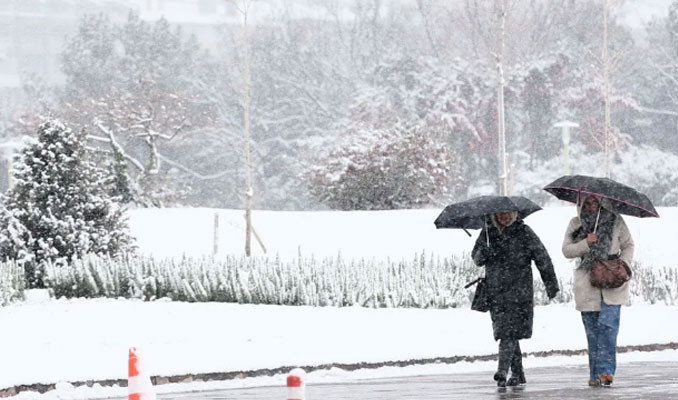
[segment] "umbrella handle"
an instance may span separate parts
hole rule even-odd
[[[484,278],[480,277],[471,282],[467,283],[464,287],[466,289],[470,287],[475,284],[476,284],[482,279]]]
[[[488,247],[490,247],[489,237],[487,223],[486,219],[484,218],[485,229],[486,235],[486,242]]]
[[[598,211],[597,215],[593,233],[596,233],[599,220],[600,214],[600,207],[601,209],[600,205]]]

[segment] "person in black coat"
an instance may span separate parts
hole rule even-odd
[[[533,290],[532,261],[534,261],[544,283],[549,299],[554,298],[559,290],[557,280],[550,256],[541,241],[531,228],[518,219],[516,212],[501,212],[490,216],[490,221],[481,232],[472,251],[472,257],[476,266],[485,266],[485,279],[495,340],[499,340],[498,369],[494,376],[498,386],[514,386],[526,383],[522,362],[522,353],[518,340],[530,338],[532,334],[534,301]],[[511,370],[511,378],[507,380],[509,365]]]

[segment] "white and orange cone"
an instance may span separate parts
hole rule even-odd
[[[287,400],[305,400],[305,371],[300,368],[295,368],[288,374],[287,379]]]
[[[156,400],[156,396],[150,377],[140,361],[135,347],[131,347],[129,350],[128,375],[128,400]]]

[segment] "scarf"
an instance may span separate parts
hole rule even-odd
[[[583,207],[580,209],[580,218],[581,226],[572,233],[572,237],[574,241],[579,241],[585,239],[588,233],[596,233],[599,239],[594,243],[589,243],[590,251],[582,260],[578,268],[590,271],[596,259],[607,260],[609,257],[609,252],[612,241],[612,237],[616,216],[613,212],[609,211],[601,206],[598,213],[587,213]],[[596,219],[598,219],[597,228],[596,225]]]

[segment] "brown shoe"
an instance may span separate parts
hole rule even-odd
[[[612,384],[613,382],[613,377],[611,374],[607,373],[602,373],[599,378],[602,385],[608,386]]]
[[[588,382],[588,386],[593,387],[597,387],[601,385],[601,383],[600,379],[590,379]]]

